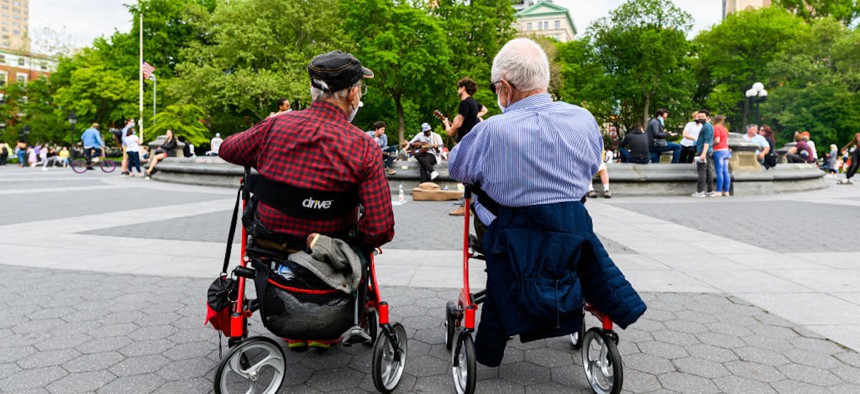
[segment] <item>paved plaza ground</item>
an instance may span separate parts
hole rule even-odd
[[[588,201],[596,230],[621,269],[648,304],[646,315],[628,329],[619,331],[626,392],[735,393],[860,393],[860,272],[856,226],[860,219],[860,187],[834,186],[821,191],[765,197],[735,197],[723,199],[657,198],[621,198]],[[220,268],[235,192],[228,189],[182,186],[92,172],[82,175],[59,169],[46,171],[0,167],[0,274],[5,279],[0,296],[0,392],[203,393],[212,391],[211,380],[218,362],[218,336],[211,327],[203,326],[205,290]],[[454,393],[442,328],[443,308],[462,283],[460,253],[463,220],[445,214],[454,207],[448,202],[411,202],[395,208],[397,236],[376,259],[383,296],[391,305],[394,318],[406,325],[410,342],[406,371],[398,393]],[[578,354],[563,337],[524,344],[512,339],[501,368],[479,368],[478,393],[590,393]],[[287,352],[288,374],[283,393],[374,392],[370,375],[371,347],[359,345],[319,351]],[[253,333],[267,335],[257,315],[251,320]],[[473,283],[482,283],[482,267],[478,264],[472,272]]]

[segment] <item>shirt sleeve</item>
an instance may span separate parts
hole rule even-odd
[[[266,135],[270,129],[273,122],[276,121],[277,117],[268,118],[249,129],[240,133],[233,135],[222,141],[218,150],[218,156],[224,160],[239,165],[256,167],[257,163],[257,159]]]
[[[464,117],[465,119],[469,114],[469,106],[467,102],[467,100],[461,100],[459,106],[458,110],[458,114]]]
[[[417,141],[421,135],[421,133],[417,133],[409,142],[409,144],[411,144]]]
[[[480,123],[468,134],[449,152],[449,173],[451,177],[465,184],[473,184],[480,183],[483,178],[482,167],[483,159],[483,155],[486,149],[477,149],[486,144],[481,137],[487,133],[481,133],[486,127],[482,127],[485,123]]]
[[[359,200],[365,210],[360,220],[359,225],[360,232],[359,239],[362,244],[369,247],[378,247],[392,240],[394,236],[394,219],[389,185],[382,167],[382,162],[375,154],[366,154],[363,163],[363,182],[358,186]],[[374,150],[366,150],[371,153]]]

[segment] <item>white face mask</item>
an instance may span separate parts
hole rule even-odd
[[[359,101],[358,105],[354,107],[354,108],[348,117],[348,122],[352,122],[354,119],[359,109],[360,108],[364,105],[362,101]]]

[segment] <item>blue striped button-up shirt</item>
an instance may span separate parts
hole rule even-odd
[[[580,107],[562,102],[553,102],[549,94],[538,94],[520,100],[506,108],[503,114],[492,117],[476,125],[449,154],[449,173],[454,179],[467,184],[479,183],[488,196],[504,206],[516,207],[537,205],[579,200],[587,193],[589,184],[599,169],[603,147],[603,140],[596,121],[590,112]],[[489,224],[496,218],[485,208],[476,203],[476,213],[483,223]]]

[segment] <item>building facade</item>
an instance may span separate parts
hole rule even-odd
[[[726,16],[735,12],[754,9],[760,8],[767,7],[771,6],[773,0],[722,0],[723,9],[723,13],[722,17],[725,18]]]
[[[29,32],[29,0],[0,0],[0,49],[4,49],[25,52],[30,51]]]
[[[575,39],[577,31],[568,9],[555,4],[551,0],[537,1],[524,0],[516,2],[513,5],[518,11],[515,15],[516,20],[515,25],[519,35],[539,35],[551,38],[561,42],[571,41]]]

